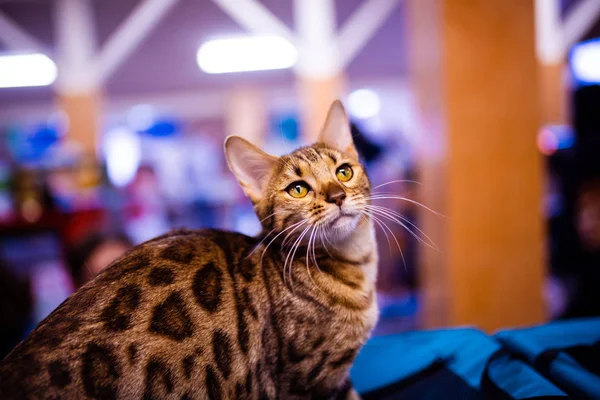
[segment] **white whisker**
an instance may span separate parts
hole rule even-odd
[[[392,236],[397,245],[398,249],[400,253],[404,268],[407,270],[406,263],[401,247],[396,237],[391,229],[382,221],[375,215],[374,216],[372,212],[368,214],[374,221],[378,221],[381,225],[379,226],[385,227],[389,232]]]
[[[259,221],[260,224],[269,218],[275,215],[283,213],[290,213],[286,210],[281,210],[283,211],[277,211],[267,216]]]
[[[267,235],[266,234],[263,238],[254,248],[246,257],[247,258],[249,258],[264,242],[276,229],[277,228],[273,228]]]
[[[286,284],[286,272],[287,260],[290,254],[293,250],[296,242],[302,238],[302,234],[306,232],[310,227],[311,226],[306,227],[294,244],[293,243],[288,252],[288,257],[286,257],[283,267],[282,275],[283,277],[284,284]],[[286,242],[291,235],[295,230],[288,234],[284,240],[284,244]],[[291,277],[292,279],[291,272],[291,264],[290,267],[290,284],[291,282]],[[283,245],[282,243],[282,247],[283,249]]]
[[[306,223],[308,223],[308,219],[305,219],[288,227],[277,234],[268,244],[263,250],[260,261],[261,267],[263,261],[264,255],[266,251],[273,242],[281,235],[287,231],[293,228],[295,229],[289,234],[291,234],[292,233],[301,226]]]
[[[306,257],[306,267],[308,276],[314,286],[317,290],[321,291],[320,287],[318,286],[312,277],[309,266],[309,254],[311,247],[311,242],[313,245],[313,255],[314,253],[314,243],[313,238],[314,240],[315,233],[318,228],[318,226],[313,226],[312,230],[310,234],[307,248]],[[315,263],[315,267],[317,265],[316,262],[316,258],[314,259]]]
[[[413,223],[405,217],[398,213],[393,210],[389,209],[385,207],[366,205],[365,208],[374,212],[381,216],[385,217],[392,221],[397,223],[405,229],[414,237],[422,243],[432,248],[432,249],[439,250],[437,246],[434,241],[419,228]],[[414,231],[404,224],[404,222],[415,228],[419,234],[416,234]],[[422,239],[420,235],[422,235],[426,240]],[[401,221],[397,220],[400,219]]]
[[[391,248],[391,243],[388,234],[379,221],[379,220],[372,218],[380,227],[384,234],[388,243],[388,247],[391,254],[392,249]],[[365,214],[363,215],[367,220],[368,218],[369,217],[365,216],[369,214]]]
[[[377,195],[367,196],[366,195],[365,200],[371,200],[392,199],[404,201],[405,201],[423,208],[433,213],[434,214],[444,218],[449,218],[442,214],[430,208],[419,202],[405,197],[393,195],[383,195],[375,194]]]
[[[312,254],[315,265],[315,266],[319,272],[321,272],[320,268],[319,268],[315,251],[315,247],[316,243],[314,241],[313,244]],[[317,225],[317,234],[320,235],[322,244],[323,244],[322,240],[323,234],[323,230],[321,225]]]
[[[292,271],[294,258],[297,250],[300,245],[303,238],[310,229],[311,227],[310,225],[304,229],[304,230],[296,240],[290,249],[284,263],[284,278],[287,264],[288,266],[288,258],[290,260],[288,271],[289,269],[290,287],[293,293],[293,284],[292,279],[293,275]],[[291,254],[291,259],[290,257]]]
[[[412,180],[393,180],[379,185],[371,189],[374,190],[384,186],[396,183],[412,183],[420,185],[422,185],[420,182]]]
[[[405,229],[416,239],[425,245],[437,251],[439,250],[436,245],[429,237],[425,235],[428,241],[426,241],[418,235],[416,234],[407,226],[401,221],[397,219],[394,215],[388,212],[374,209],[369,209],[370,212],[386,219],[392,222],[394,222],[401,226]]]
[[[274,228],[269,232],[263,238],[255,247],[246,257],[247,258],[251,256],[264,242],[277,228]],[[283,213],[287,213],[289,211],[279,211],[273,213],[259,221],[261,224],[267,219],[277,214]]]

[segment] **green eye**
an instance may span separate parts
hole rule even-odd
[[[353,175],[353,171],[351,167],[347,164],[345,164],[341,166],[336,170],[336,176],[341,182],[345,182],[349,181],[352,177]]]
[[[287,191],[292,197],[297,198],[301,198],[305,197],[308,193],[310,189],[308,185],[304,182],[300,181],[301,182],[295,182],[288,186]]]

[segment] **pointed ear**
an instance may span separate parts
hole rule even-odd
[[[241,137],[235,136],[228,136],[225,141],[225,151],[227,160],[229,167],[236,177],[248,197],[249,197],[254,204],[263,198],[268,184],[275,170],[278,161],[277,157],[269,155]]]
[[[352,137],[350,125],[343,105],[340,100],[336,100],[329,109],[325,124],[318,138],[318,143],[323,143],[329,146],[358,159],[358,154],[354,145]]]

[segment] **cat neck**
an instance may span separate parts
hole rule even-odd
[[[364,291],[369,291],[371,287],[375,284],[377,274],[378,254],[373,223],[370,218],[361,218],[359,223],[349,236],[341,240],[334,243],[326,242],[326,245],[316,251],[318,260],[328,260],[327,264],[334,266],[338,273],[343,273],[343,271],[352,275],[358,274],[362,277],[364,285],[360,285]],[[321,263],[322,269],[326,266]]]
[[[333,243],[327,242],[327,246],[323,251],[331,253],[329,256],[335,258],[348,260],[348,263],[358,265],[367,264],[369,259],[376,258],[377,250],[375,236],[375,232],[372,220],[368,218],[361,218],[359,223],[349,236]]]
[[[362,219],[351,234],[342,240],[331,243],[327,242],[325,247],[319,249],[314,266],[309,262],[313,269],[311,281],[318,288],[312,293],[317,296],[323,294],[336,304],[346,307],[345,317],[358,311],[360,323],[358,325],[369,330],[373,327],[377,318],[376,292],[375,287],[377,275],[378,254],[373,223],[371,219]],[[299,268],[300,272],[307,269]],[[356,311],[349,312],[348,308]]]

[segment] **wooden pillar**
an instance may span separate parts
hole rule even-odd
[[[493,1],[485,0],[408,0],[407,14],[411,75],[416,97],[416,134],[421,136],[419,169],[422,186],[421,201],[447,216],[442,219],[423,210],[420,224],[442,249],[437,252],[424,247],[421,268],[421,284],[424,302],[424,325],[428,327],[473,324],[490,331],[504,327],[526,325],[541,322],[544,317],[542,286],[544,276],[543,225],[541,209],[541,158],[536,147],[536,134],[539,124],[537,67],[534,49],[534,7],[532,1],[514,0]]]
[[[332,102],[344,94],[344,66],[341,62],[341,55],[336,30],[336,23],[335,4],[334,0],[294,0],[294,17],[299,40],[297,44],[299,55],[298,62],[295,67],[297,78],[297,87],[300,103],[301,130],[304,143],[313,143],[317,138],[324,123],[326,115]]]
[[[97,140],[99,136],[102,92],[97,69],[94,63],[94,58],[96,43],[92,5],[92,0],[57,0],[54,5],[56,24],[57,50],[57,61],[59,69],[59,74],[56,86],[57,104],[67,115],[69,123],[67,139],[77,144],[82,149],[82,157],[95,159]]]
[[[561,17],[561,8],[559,0],[534,0],[535,15],[535,46],[538,63],[540,118],[540,126],[563,124],[567,123],[567,83],[565,78],[567,39],[564,25],[567,23]],[[570,34],[576,33],[569,29]],[[585,24],[581,22],[576,25]]]
[[[297,81],[297,88],[300,100],[301,122],[301,127],[305,143],[311,143],[315,141],[324,123],[326,115],[333,101],[342,97],[345,92],[345,82],[344,75],[340,75],[328,77],[318,77],[314,78],[300,75]]]
[[[101,97],[100,92],[94,91],[95,92],[76,94],[59,94],[58,101],[59,108],[65,112],[69,121],[67,134],[68,140],[77,144],[85,155],[92,156],[96,156],[97,142],[99,135],[101,112]]]
[[[562,125],[568,123],[568,89],[565,77],[565,63],[560,61],[552,64],[539,64],[539,78],[541,117],[541,125]]]
[[[237,135],[246,139],[257,146],[261,146],[269,128],[268,126],[269,118],[267,104],[263,97],[260,89],[256,87],[242,86],[233,89],[228,95],[225,113],[225,130],[227,135]]]

